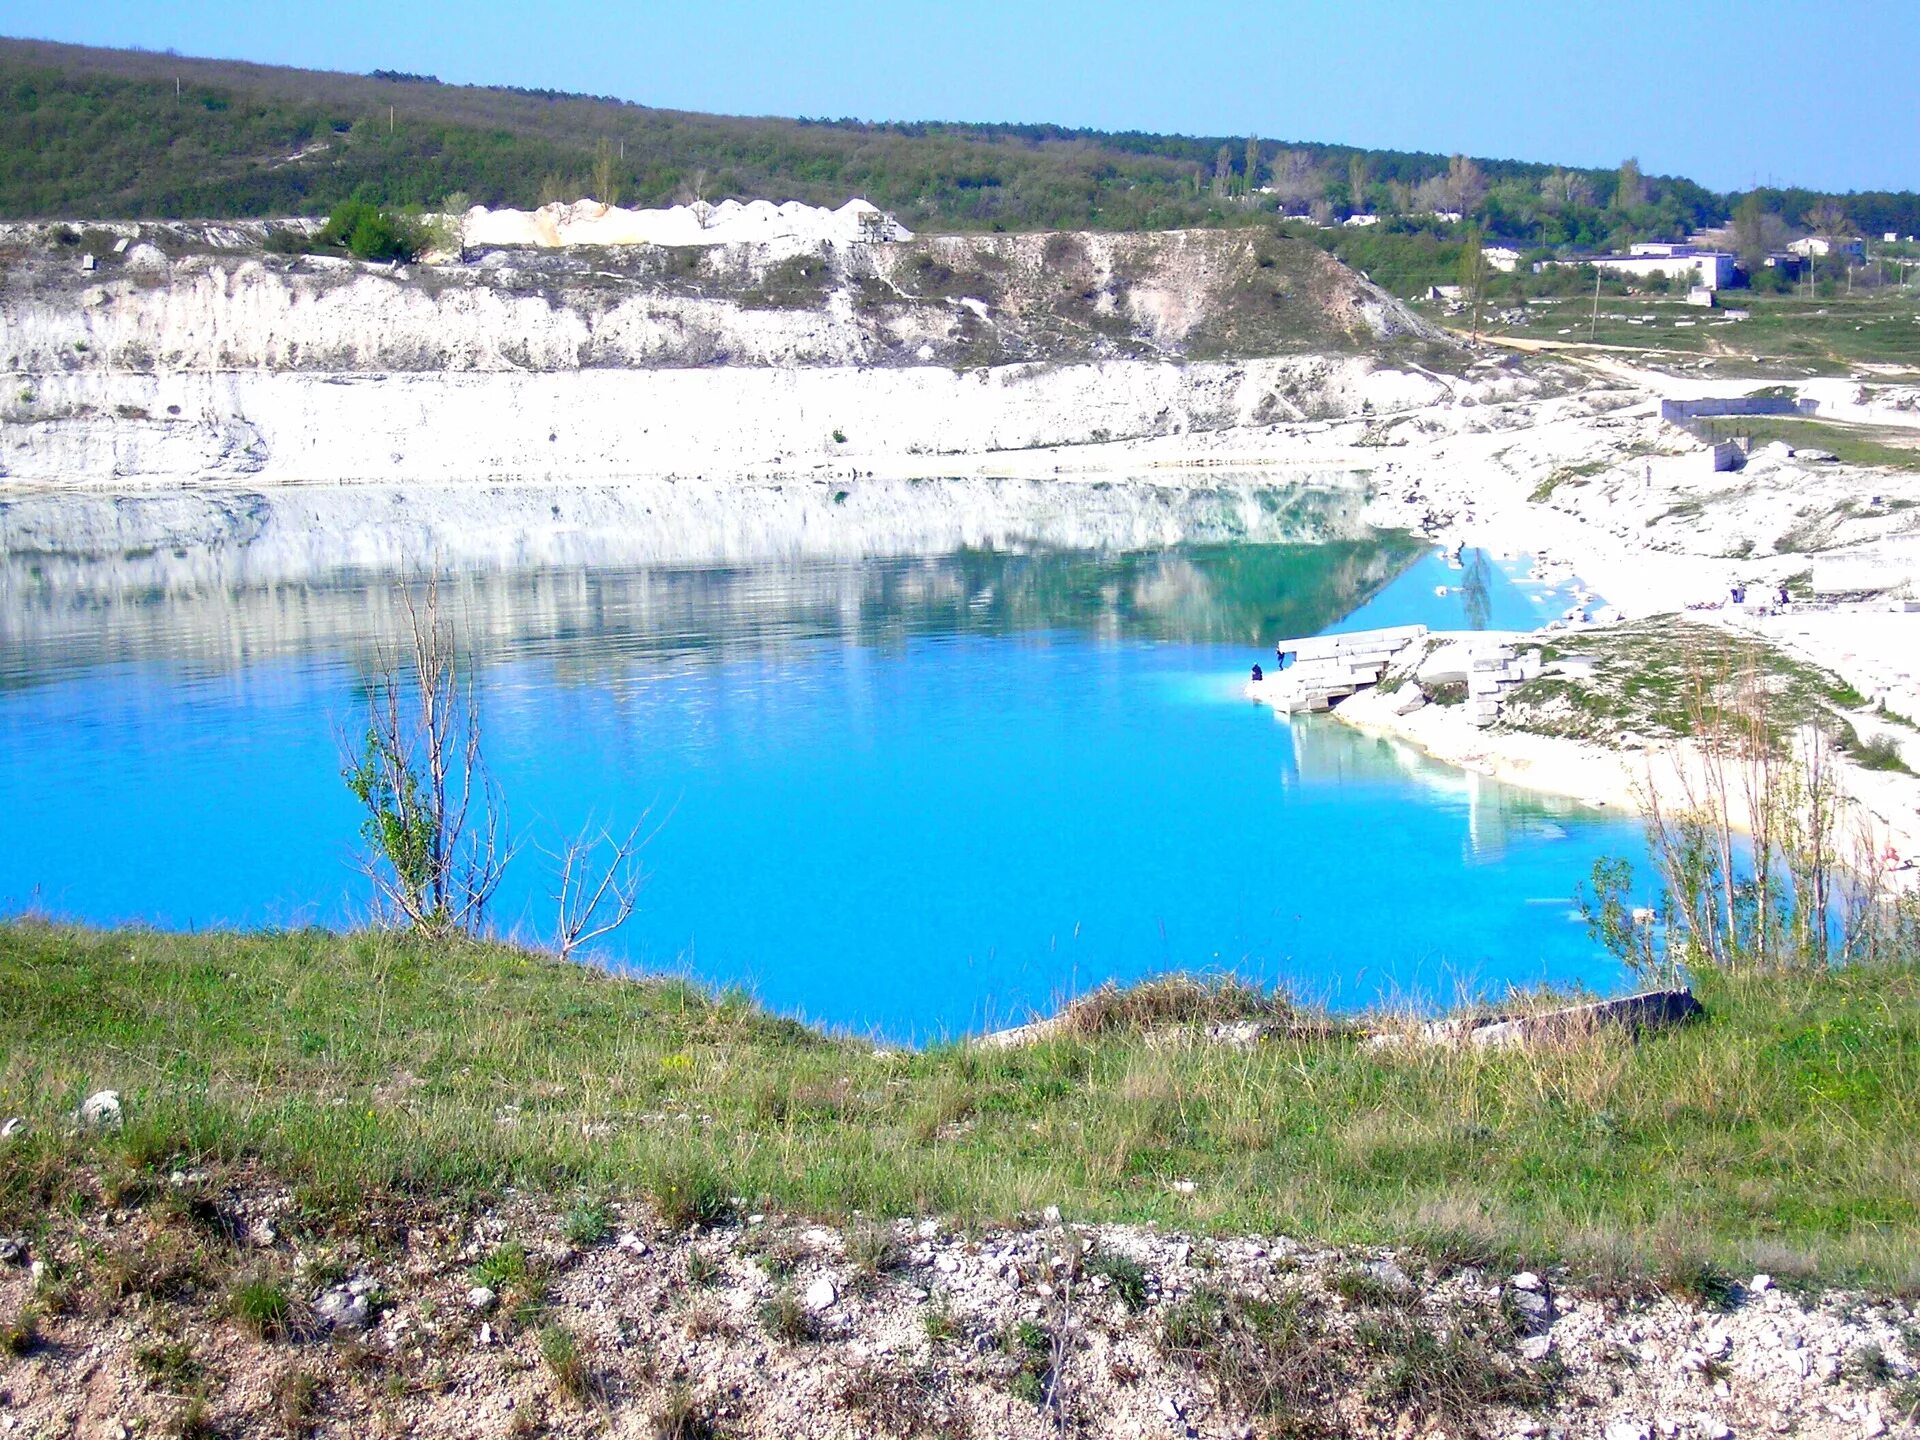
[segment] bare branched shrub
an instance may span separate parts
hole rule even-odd
[[[1913,936],[1913,907],[1891,896],[1870,820],[1849,808],[1841,785],[1836,741],[1820,721],[1791,726],[1783,720],[1757,653],[1751,649],[1715,670],[1696,663],[1687,677],[1688,744],[1668,754],[1660,773],[1651,758],[1639,793],[1658,890],[1658,906],[1631,906],[1632,866],[1616,858],[1595,863],[1591,894],[1582,896],[1591,932],[1637,973],[1668,984],[1688,970],[1754,974],[1809,970],[1881,955]]]
[[[400,647],[380,647],[365,683],[365,730],[357,748],[343,742],[344,780],[364,809],[362,866],[374,889],[377,914],[435,937],[477,932],[512,854],[504,802],[484,763],[477,699],[460,659],[451,626],[440,618],[437,577],[418,583],[401,581],[400,591],[410,631]]]
[[[556,916],[553,949],[563,959],[572,959],[577,950],[622,927],[636,911],[639,892],[646,878],[639,859],[645,840],[638,825],[621,837],[605,827],[597,830],[591,823],[550,855],[554,867]]]

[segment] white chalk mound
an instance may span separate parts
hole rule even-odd
[[[471,246],[531,246],[554,248],[581,245],[705,246],[741,243],[795,243],[808,246],[911,239],[911,233],[869,202],[856,198],[834,210],[792,202],[777,204],[757,200],[743,204],[733,200],[653,210],[626,209],[589,200],[549,204],[532,211],[473,207],[462,221],[464,242]]]

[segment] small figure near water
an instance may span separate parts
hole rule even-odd
[[[1262,666],[1256,662],[1252,667],[1251,674],[1251,679],[1252,683],[1261,683],[1264,679],[1264,674]]]

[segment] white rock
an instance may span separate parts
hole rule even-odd
[[[1757,1294],[1763,1294],[1773,1288],[1773,1278],[1767,1273],[1758,1273],[1753,1276],[1749,1286],[1751,1292]]]
[[[1048,1205],[1043,1212],[1043,1219],[1049,1224],[1060,1224],[1063,1215],[1057,1205]]]
[[[645,1241],[641,1239],[637,1233],[629,1231],[622,1234],[617,1241],[618,1248],[638,1256],[646,1256],[649,1252],[649,1247]]]
[[[314,1311],[316,1320],[324,1330],[346,1332],[358,1331],[365,1327],[369,1314],[369,1306],[365,1294],[357,1294],[345,1286],[336,1286],[324,1292],[315,1304]]]
[[[77,1118],[82,1126],[95,1129],[116,1128],[122,1123],[123,1115],[120,1093],[116,1090],[102,1090],[89,1096],[80,1107]]]
[[[1523,1359],[1533,1362],[1538,1362],[1545,1359],[1551,1351],[1553,1343],[1551,1338],[1544,1335],[1527,1337],[1520,1343],[1519,1352]]]
[[[0,1128],[0,1140],[10,1140],[22,1134],[26,1128],[26,1122],[24,1117],[15,1116],[8,1119]]]
[[[807,1309],[816,1313],[831,1309],[838,1301],[838,1292],[831,1279],[825,1276],[819,1276],[809,1285],[804,1293],[803,1302]]]
[[[1702,1426],[1702,1433],[1706,1440],[1730,1440],[1733,1432],[1730,1426],[1718,1419],[1711,1419],[1704,1422]]]
[[[1523,1271],[1512,1276],[1510,1283],[1516,1290],[1532,1292],[1537,1291],[1541,1288],[1541,1279],[1535,1272]]]
[[[466,1303],[471,1310],[483,1314],[491,1311],[497,1303],[497,1295],[491,1288],[482,1285],[471,1288],[466,1294]]]
[[[1604,1440],[1651,1440],[1650,1428],[1643,1422],[1628,1420],[1620,1420],[1608,1424],[1603,1432]]]

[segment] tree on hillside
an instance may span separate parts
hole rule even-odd
[[[1248,135],[1246,142],[1244,177],[1244,192],[1250,196],[1257,188],[1260,163],[1260,142],[1256,136]]]
[[[1645,205],[1648,199],[1647,186],[1636,157],[1629,157],[1620,164],[1617,178],[1612,208],[1619,211],[1637,209]]]
[[[1298,214],[1307,209],[1315,199],[1322,198],[1325,187],[1324,177],[1314,164],[1311,154],[1303,150],[1283,150],[1274,157],[1270,182],[1283,211]]]
[[[1852,222],[1836,200],[1827,196],[1814,205],[1805,215],[1805,222],[1812,234],[1825,243],[1826,251],[1824,257],[1809,255],[1809,273],[1817,273],[1820,268],[1819,260],[1825,258],[1829,274],[1845,268],[1851,277],[1848,257],[1843,248],[1853,237]]]
[[[1472,320],[1472,339],[1477,343],[1488,268],[1479,225],[1470,224],[1467,229],[1466,238],[1460,261],[1459,282],[1462,288],[1462,298],[1471,306]]]
[[[1540,181],[1540,197],[1545,204],[1557,208],[1585,208],[1593,203],[1593,187],[1587,177],[1577,172],[1556,169]]]
[[[1764,269],[1768,255],[1785,247],[1789,237],[1788,229],[1783,219],[1768,207],[1757,193],[1749,193],[1736,207],[1729,228],[1730,243],[1742,268],[1752,275]]]
[[[1473,160],[1457,153],[1450,159],[1447,173],[1433,176],[1422,182],[1415,193],[1413,209],[1417,210],[1456,212],[1464,216],[1477,210],[1487,193],[1488,186],[1483,173]]]
[[[1368,189],[1369,179],[1367,157],[1362,153],[1356,153],[1349,158],[1348,173],[1349,206],[1356,213],[1367,213],[1369,209]]]
[[[1828,242],[1831,248],[1852,238],[1852,224],[1845,212],[1836,200],[1829,197],[1821,200],[1806,213],[1805,222],[1811,233]]]
[[[1216,154],[1213,177],[1213,193],[1216,199],[1226,199],[1231,192],[1233,174],[1231,146],[1223,143]]]
[[[597,142],[592,174],[594,198],[609,207],[618,205],[621,198],[621,186],[618,161],[615,148],[611,141],[604,137]]]

